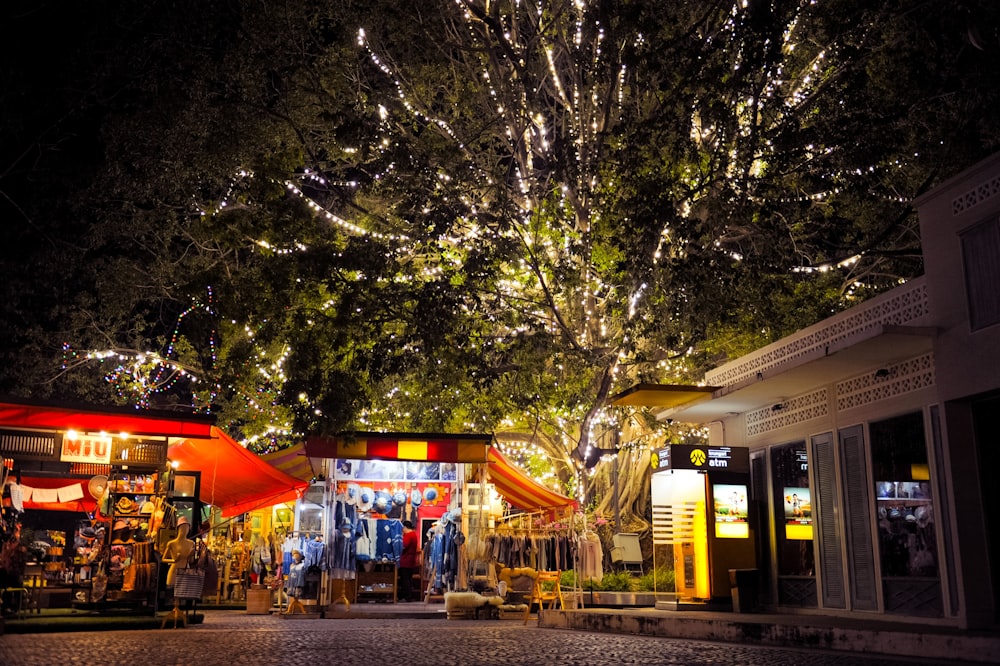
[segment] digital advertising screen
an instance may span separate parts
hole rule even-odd
[[[809,488],[801,487],[784,487],[783,491],[784,503],[785,533],[786,539],[799,540],[813,540],[813,525],[811,505],[811,497]]]
[[[746,485],[740,484],[713,484],[713,495],[715,523],[715,535],[719,538],[748,538],[749,534],[748,513],[748,490]]]

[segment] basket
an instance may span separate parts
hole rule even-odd
[[[265,615],[270,613],[272,606],[272,590],[266,589],[251,589],[246,592],[246,613],[249,615]]]
[[[175,575],[174,598],[179,599],[200,599],[203,591],[205,575],[203,570],[179,570]]]

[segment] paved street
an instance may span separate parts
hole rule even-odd
[[[316,619],[287,620],[279,616],[251,616],[227,612],[208,612],[204,623],[181,629],[9,635],[0,636],[0,664],[7,666],[32,666],[110,664],[141,666],[254,666],[299,664],[317,666],[325,664],[385,666],[476,665],[480,664],[561,666],[566,665],[593,666],[626,664],[816,666],[899,666],[934,662],[803,649],[757,647],[623,635],[540,629],[531,621],[526,627],[519,621],[470,621],[383,619],[324,620]]]

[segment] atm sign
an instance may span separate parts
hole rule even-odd
[[[677,469],[710,470],[744,473],[749,472],[749,451],[745,448],[681,445],[674,445],[660,449],[654,453],[654,470]]]

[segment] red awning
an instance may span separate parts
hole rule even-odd
[[[116,433],[125,432],[133,436],[156,437],[209,437],[213,417],[197,415],[184,415],[161,411],[103,408],[97,410],[89,408],[6,401],[0,404],[0,428],[56,430],[60,431],[75,430],[83,432],[103,432]]]
[[[543,486],[511,464],[496,448],[490,447],[488,452],[489,462],[488,469],[489,481],[495,485],[497,492],[512,505],[526,511],[536,511],[577,505],[576,500],[562,495]]]
[[[57,433],[72,430],[87,432],[127,433],[132,436],[169,438],[168,457],[179,464],[180,469],[201,472],[201,501],[221,508],[224,516],[233,516],[259,507],[297,500],[309,481],[291,476],[269,464],[211,424],[216,420],[212,416],[175,414],[171,412],[120,408],[38,403],[5,398],[0,404],[0,429],[47,431]],[[47,476],[21,478],[24,485],[42,490],[40,503],[32,500],[25,503],[26,508],[77,510],[93,510],[94,503],[86,488],[87,479]],[[65,490],[75,485],[82,487],[84,498],[64,501],[59,498],[77,495],[76,491]]]
[[[287,502],[293,502],[300,497],[308,482],[291,476],[271,465],[241,445],[216,427],[211,427],[212,439],[188,439],[172,441],[168,450],[168,458],[178,463],[178,470],[201,471],[200,499],[204,502],[220,508],[224,517],[233,516],[266,506]]]

